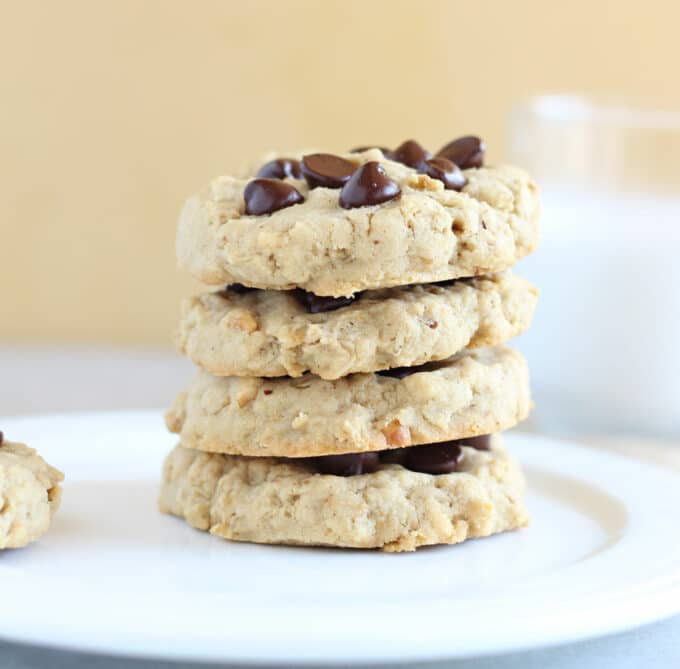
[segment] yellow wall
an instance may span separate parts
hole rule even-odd
[[[316,146],[340,149],[367,142],[394,144],[412,135],[432,148],[463,132],[477,131],[489,141],[491,158],[503,158],[507,112],[515,99],[537,92],[574,91],[620,95],[651,104],[680,108],[680,42],[676,37],[680,5],[672,0],[601,2],[585,0],[558,3],[538,0],[451,2],[357,0],[301,2],[178,1],[4,2],[0,31],[0,337],[8,339],[43,338],[166,343],[177,316],[178,297],[194,288],[188,278],[175,271],[173,244],[175,218],[182,199],[211,178],[272,147]]]

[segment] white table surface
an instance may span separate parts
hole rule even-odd
[[[5,344],[0,347],[0,414],[5,416],[56,411],[80,411],[167,406],[177,391],[192,375],[192,367],[170,351],[123,349],[18,346]],[[680,667],[680,616],[619,635],[565,646],[485,659],[410,666],[452,667],[474,669],[601,669],[675,668]],[[26,646],[0,641],[0,669],[65,668],[86,669],[159,669],[163,667],[196,667],[217,666],[114,658]],[[588,440],[594,445],[680,469],[680,444],[669,444],[634,438],[592,437]]]

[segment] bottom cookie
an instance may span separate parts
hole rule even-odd
[[[465,446],[461,463],[455,473],[433,475],[409,470],[398,464],[383,463],[372,473],[346,477],[317,473],[307,465],[279,459],[212,454],[177,446],[165,460],[159,503],[162,512],[182,517],[192,526],[227,539],[260,543],[382,549],[389,552],[412,551],[423,545],[452,544],[526,526],[530,518],[521,498],[524,490],[524,478],[518,463],[499,446],[496,438],[491,450],[481,451]]]
[[[36,540],[49,529],[52,516],[59,506],[61,491],[59,484],[63,479],[62,473],[50,466],[32,449],[22,444],[2,440],[2,433],[0,433],[0,549],[22,547]]]

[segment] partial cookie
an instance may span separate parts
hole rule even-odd
[[[524,279],[507,274],[489,278],[460,280],[451,285],[420,285],[364,292],[352,303],[332,311],[311,314],[296,291],[254,291],[243,293],[230,290],[185,299],[177,340],[179,349],[201,368],[217,376],[299,376],[308,371],[325,379],[335,379],[354,373],[417,365],[433,360],[445,359],[463,349],[497,345],[524,331],[530,325],[537,299],[537,290]]]
[[[331,381],[308,374],[298,379],[284,378],[271,379],[236,377],[215,377],[200,371],[185,393],[180,394],[165,418],[169,429],[181,434],[183,446],[206,451],[257,456],[306,456],[371,451],[450,440],[501,431],[512,427],[527,416],[530,409],[530,393],[527,364],[519,353],[504,347],[464,351],[448,360],[406,370],[388,372],[411,375],[400,378],[378,374],[357,374]]]
[[[375,149],[342,157],[359,165],[379,160],[387,176],[401,188],[400,196],[380,204],[347,208],[340,207],[340,189],[321,186],[311,189],[305,181],[291,178],[279,183],[294,185],[299,195],[289,201],[301,202],[264,215],[246,215],[243,194],[250,181],[228,177],[216,178],[206,191],[188,200],[181,212],[177,237],[177,251],[180,264],[205,284],[242,283],[254,287],[272,289],[302,288],[318,295],[345,296],[364,290],[482,275],[504,271],[535,248],[538,240],[539,203],[537,187],[527,174],[519,168],[507,166],[468,169],[463,172],[467,182],[461,192],[445,189],[442,181],[385,158],[379,150]]]
[[[414,472],[395,464],[383,464],[375,473],[344,477],[315,473],[303,465],[266,458],[254,458],[203,453],[177,446],[165,461],[160,497],[160,511],[185,518],[191,526],[231,540],[276,544],[311,545],[382,549],[389,552],[412,551],[421,545],[452,544],[526,526],[530,518],[521,498],[524,491],[524,479],[518,463],[498,446],[487,452],[465,447],[461,464],[455,473],[435,475]]]
[[[48,530],[52,516],[59,506],[61,491],[59,484],[63,479],[61,472],[47,464],[34,450],[22,444],[4,441],[0,437],[0,549],[22,547],[36,540]]]

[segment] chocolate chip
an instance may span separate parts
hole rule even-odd
[[[350,178],[357,168],[355,164],[338,156],[330,154],[319,153],[308,155],[303,157],[301,167],[302,173],[311,188],[319,187],[336,188],[341,188]]]
[[[376,374],[383,376],[401,379],[416,373],[426,371],[430,371],[435,368],[435,364],[430,362],[415,366],[397,367],[376,372]]]
[[[294,293],[299,302],[306,308],[308,312],[314,314],[324,312],[333,311],[349,305],[357,299],[358,295],[347,297],[330,297],[318,296],[313,293],[305,291],[301,289],[296,289]]]
[[[323,456],[306,459],[316,470],[323,474],[339,476],[351,476],[375,472],[380,462],[378,453],[374,452],[356,453]]]
[[[458,281],[458,279],[446,279],[448,280],[437,281],[439,282],[434,282],[429,285],[434,285],[444,287],[449,287],[455,285]]]
[[[343,187],[340,194],[339,202],[341,207],[347,209],[380,204],[398,197],[401,193],[399,185],[388,177],[382,165],[375,161],[371,161],[358,168]]]
[[[462,445],[471,446],[480,450],[488,450],[483,447],[484,441],[490,439],[489,435],[479,437],[392,449],[374,452],[322,456],[298,459],[320,473],[341,476],[350,476],[371,473],[377,470],[380,464],[399,464],[412,471],[434,475],[447,474],[456,471],[463,458]],[[288,462],[296,461],[283,458]],[[477,442],[481,445],[472,445]]]
[[[391,160],[401,163],[409,167],[422,171],[425,161],[431,158],[432,154],[426,150],[417,142],[413,140],[408,140],[404,142],[389,156]]]
[[[301,179],[302,175],[300,163],[298,160],[287,158],[280,158],[271,161],[263,165],[258,171],[256,177],[263,178],[281,179],[290,178]]]
[[[478,450],[482,450],[486,451],[490,450],[491,442],[491,435],[479,435],[481,436],[470,437],[458,440],[458,443],[462,445],[471,447]]]
[[[273,390],[271,389],[264,389],[263,391],[264,395],[271,395],[273,392]]]
[[[379,371],[375,372],[381,376],[391,377],[398,379],[402,379],[409,376],[417,371],[417,367],[398,367]]]
[[[396,448],[392,449],[386,450],[379,452],[380,462],[387,464],[398,464],[402,465],[405,463],[407,454],[409,448]]]
[[[246,214],[258,216],[272,213],[278,210],[304,202],[304,198],[293,186],[280,180],[265,178],[259,178],[249,182],[244,191],[244,197],[246,208]]]
[[[373,149],[377,149],[381,151],[385,157],[390,157],[391,153],[390,149],[384,147],[376,146],[360,146],[362,147],[357,147],[351,150],[350,153],[362,153],[369,150]]]
[[[466,180],[460,168],[450,160],[442,157],[438,157],[425,161],[422,171],[430,177],[441,181],[444,185],[445,189],[459,191],[466,185]]]
[[[479,137],[473,136],[463,136],[449,143],[437,152],[437,157],[443,157],[453,162],[462,169],[482,166],[484,161],[484,156],[486,147],[484,143]]]
[[[463,453],[461,448],[456,441],[409,447],[406,456],[405,463],[405,467],[413,471],[431,474],[444,474],[454,472],[457,468],[463,457]]]
[[[225,291],[232,292],[238,294],[243,294],[251,292],[257,290],[256,288],[246,286],[242,284],[238,283],[234,283],[226,286]]]

